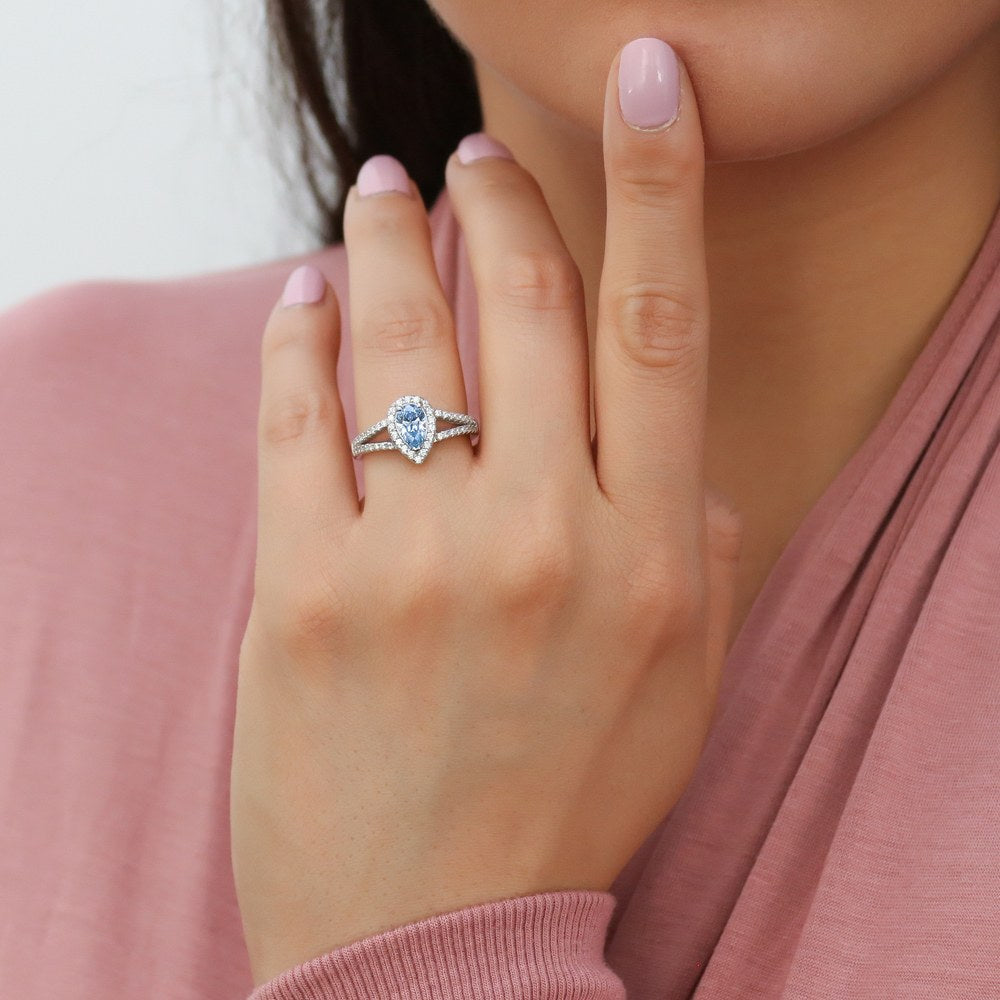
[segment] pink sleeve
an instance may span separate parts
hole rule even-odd
[[[476,905],[417,921],[362,939],[298,965],[256,988],[247,1000],[443,1000],[543,1000],[571,997],[575,1000],[625,1000],[624,983],[604,961],[603,953],[608,925],[615,906],[615,897],[608,892],[576,890],[535,894]]]

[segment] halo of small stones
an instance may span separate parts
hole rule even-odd
[[[442,440],[464,434],[474,435],[479,433],[478,423],[472,415],[433,408],[426,399],[417,395],[404,395],[392,402],[388,409],[387,416],[356,436],[351,443],[352,453],[356,458],[371,451],[398,450],[416,464],[422,464],[433,444]],[[399,430],[395,419],[398,410],[407,404],[413,404],[422,408],[425,415],[422,424],[424,433],[422,447],[414,450],[408,446]],[[383,429],[387,429],[391,440],[365,443]],[[455,422],[458,426],[440,431],[435,430],[437,419]]]

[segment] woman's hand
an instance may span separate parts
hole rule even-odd
[[[365,455],[365,499],[359,504],[350,445],[335,378],[340,318],[331,288],[319,304],[274,308],[263,335],[259,434],[259,506],[255,596],[240,654],[231,790],[232,855],[238,896],[255,982],[373,933],[480,902],[561,889],[605,889],[675,804],[695,768],[712,715],[731,615],[740,519],[703,481],[709,314],[702,225],[703,145],[691,83],[682,67],[680,117],[663,131],[633,131],[619,117],[618,55],[604,93],[607,235],[596,329],[595,384],[596,445],[591,443],[587,330],[581,279],[533,177],[511,159],[448,160],[447,187],[467,243],[479,301],[481,436],[476,448],[467,435],[436,443],[421,466],[394,452]],[[467,406],[453,322],[435,270],[425,208],[412,181],[409,194],[348,195],[345,223],[359,431],[380,419],[396,396],[419,393],[439,408],[463,412]],[[646,54],[645,81],[671,70]]]

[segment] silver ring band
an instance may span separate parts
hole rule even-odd
[[[389,405],[387,416],[360,433],[352,440],[351,449],[354,457],[377,451],[397,450],[416,464],[422,464],[434,443],[442,440],[464,434],[474,435],[479,433],[478,421],[470,415],[435,408],[423,397],[416,395],[403,395]],[[387,429],[391,440],[365,443],[383,429]],[[436,425],[439,418],[459,425],[438,432]]]

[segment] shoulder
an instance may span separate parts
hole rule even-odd
[[[159,280],[86,280],[56,286],[31,296],[0,313],[0,419],[8,426],[40,418],[90,421],[104,408],[140,414],[161,404],[175,407],[175,417],[183,416],[182,402],[221,403],[240,388],[257,389],[260,341],[267,318],[292,268],[309,261],[324,270],[340,301],[346,301],[346,254],[341,243],[306,254],[223,271]]]
[[[256,345],[263,325],[290,272],[304,262],[319,266],[336,292],[341,308],[343,336],[349,339],[349,293],[347,252],[343,241],[310,252],[231,269],[167,279],[147,280],[100,279],[79,281],[55,286],[33,295],[0,312],[0,379],[9,363],[20,368],[57,363],[56,368],[78,376],[76,364],[94,358],[97,353],[119,350],[140,362],[180,353],[186,356],[224,351],[229,346],[240,346],[248,339]],[[445,188],[428,209],[433,248],[442,285],[449,301],[453,301],[464,276],[459,274],[461,235]]]
[[[254,483],[260,376],[260,344],[265,322],[291,270],[303,262],[314,263],[326,274],[340,301],[346,302],[346,261],[343,243],[313,252],[237,269],[163,280],[88,280],[56,286],[31,296],[0,313],[0,427],[7,489],[0,485],[0,512],[12,532],[31,523],[32,538],[43,528],[41,510],[48,509],[45,525],[64,519],[68,503],[83,516],[88,509],[96,519],[118,499],[166,502],[171,496],[181,505],[232,501]],[[29,492],[37,502],[33,505],[23,503]]]
[[[346,254],[342,243],[305,254],[266,262],[256,265],[176,278],[149,280],[115,279],[84,280],[55,286],[33,295],[0,312],[0,372],[9,371],[9,364],[22,369],[40,365],[81,375],[80,364],[89,369],[96,357],[119,351],[123,362],[140,363],[170,356],[209,353],[257,336],[290,271],[303,262],[313,263],[323,271],[341,299],[346,299]]]

